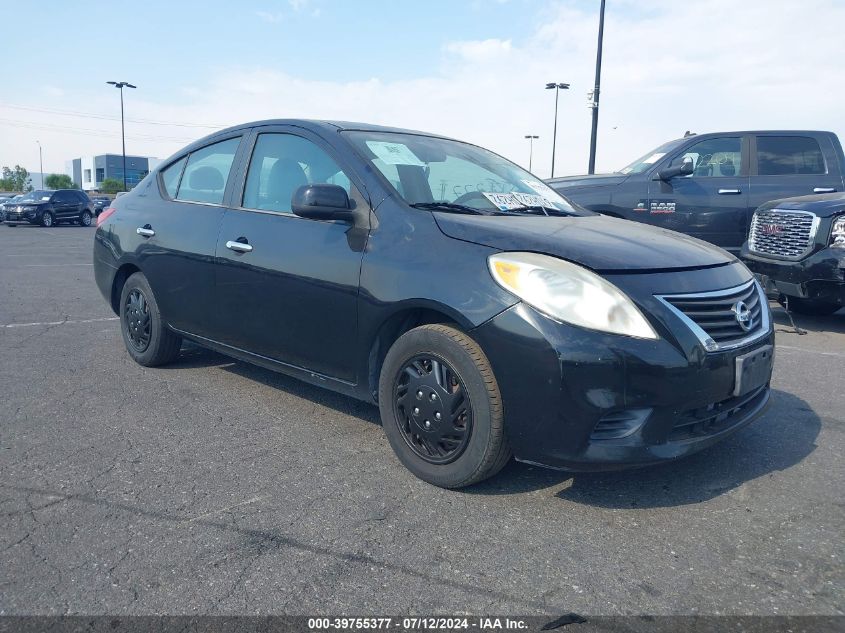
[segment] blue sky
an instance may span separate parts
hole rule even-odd
[[[217,127],[266,118],[298,117],[364,121],[441,133],[480,144],[528,166],[527,134],[537,134],[533,170],[542,177],[550,176],[554,96],[542,87],[549,81],[570,82],[573,88],[561,94],[556,159],[557,176],[585,172],[591,127],[586,95],[593,83],[599,0],[290,0],[99,2],[43,0],[37,3],[3,3],[4,26],[3,49],[6,68],[24,69],[17,80],[0,83],[0,165],[19,164],[38,172],[38,139],[44,148],[45,171],[63,172],[66,160],[83,155],[120,151],[118,95],[107,80],[129,80],[139,88],[126,94],[127,152],[165,157]],[[840,0],[744,0],[725,9],[724,0],[608,0],[597,167],[611,171],[687,130],[703,132],[769,128],[830,129],[844,135],[840,106],[845,98],[845,64],[841,64],[845,3]]]

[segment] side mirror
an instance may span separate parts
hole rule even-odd
[[[678,176],[684,176],[691,175],[694,170],[694,165],[692,160],[688,159],[685,160],[679,165],[658,171],[656,175],[656,179],[666,181],[668,181]]]
[[[312,184],[299,187],[292,196],[291,207],[293,214],[305,218],[321,220],[338,220],[351,221],[353,217],[350,201],[346,190],[341,186],[330,184]]]

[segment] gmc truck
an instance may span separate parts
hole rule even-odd
[[[693,134],[665,143],[617,172],[609,174],[555,178],[546,182],[569,199],[593,211],[667,228],[713,243],[737,255],[746,239],[754,211],[766,202],[789,197],[845,191],[845,157],[839,140],[833,132],[808,131],[746,131]]]

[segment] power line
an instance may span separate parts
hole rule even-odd
[[[114,138],[114,133],[107,130],[66,126],[51,124],[0,118],[0,125],[8,127],[21,127],[45,131],[82,134],[102,138]],[[189,142],[197,139],[196,138],[184,137],[174,137],[155,135],[141,134],[143,135],[129,135],[126,137],[135,140],[158,141]]]
[[[76,117],[118,121],[119,117],[108,115],[50,108],[40,108],[14,104],[0,103],[0,107],[29,111]],[[228,127],[227,125],[216,125],[192,123],[184,123],[152,120],[148,119],[139,119],[125,118],[127,122],[142,124],[196,128],[217,129]]]

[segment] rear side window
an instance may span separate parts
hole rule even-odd
[[[240,141],[239,137],[210,145],[191,153],[189,157],[175,197],[179,200],[218,204],[222,203],[227,180]]]
[[[817,140],[811,137],[789,136],[759,136],[757,140],[758,175],[821,174],[826,173],[824,158]]]
[[[163,170],[161,175],[164,186],[167,193],[170,198],[175,198],[184,166],[187,161],[187,157],[185,157]]]

